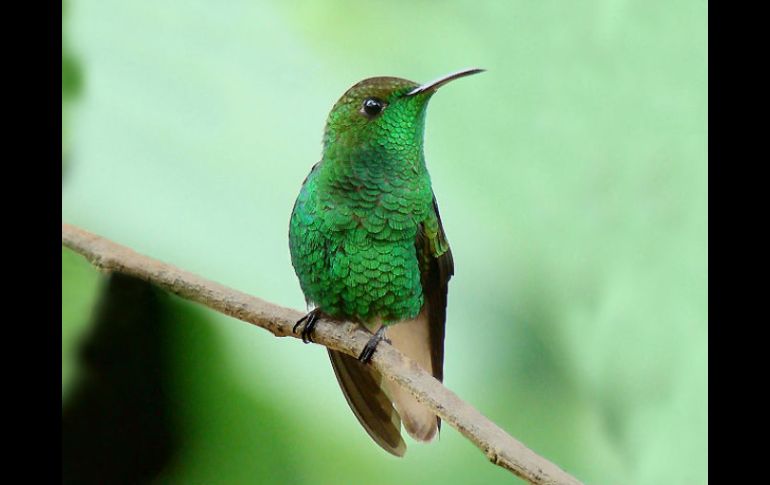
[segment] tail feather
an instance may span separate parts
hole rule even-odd
[[[397,411],[381,388],[382,377],[373,367],[361,363],[355,358],[343,353],[328,349],[329,356],[338,381],[347,401],[360,423],[375,442],[388,452],[399,457],[403,456],[406,450],[406,445],[401,436],[400,432],[401,422]]]
[[[329,354],[337,379],[349,405],[361,424],[374,441],[391,454],[402,457],[405,452],[406,445],[401,436],[400,430],[402,422],[407,433],[415,440],[429,442],[436,436],[440,427],[440,419],[425,405],[417,401],[415,397],[396,383],[383,378],[371,365],[363,364],[355,358],[340,352],[329,350]],[[432,355],[431,327],[426,305],[420,314],[413,320],[402,321],[388,326],[385,336],[396,348],[428,372],[436,376]],[[378,323],[368,330],[375,331],[380,327]]]
[[[431,346],[429,320],[426,306],[416,319],[399,322],[388,327],[385,335],[395,347],[429,373],[435,374],[431,357]],[[383,383],[383,388],[393,402],[408,434],[413,438],[420,441],[429,442],[435,437],[440,425],[440,421],[432,411],[395,382],[388,381]]]

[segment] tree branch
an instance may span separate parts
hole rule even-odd
[[[62,224],[62,244],[81,254],[95,266],[103,270],[123,273],[144,280],[182,297],[199,303],[225,314],[263,328],[280,337],[298,337],[292,333],[293,324],[303,315],[298,311],[282,307],[227,287],[135,252],[130,249],[70,225]],[[455,428],[484,452],[491,462],[508,470],[530,483],[540,485],[579,485],[580,482],[509,435],[385,341],[381,341],[370,363],[384,376],[397,382],[449,424]],[[353,323],[343,323],[320,320],[315,328],[314,342],[353,356],[358,355],[371,335]]]

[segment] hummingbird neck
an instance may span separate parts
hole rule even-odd
[[[329,147],[324,152],[319,175],[331,191],[342,194],[361,191],[364,187],[370,191],[391,191],[395,188],[413,188],[419,180],[428,176],[421,144],[405,145],[395,148],[375,144],[371,145],[367,144],[346,150],[340,150],[338,146]]]

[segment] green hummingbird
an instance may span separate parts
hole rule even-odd
[[[338,382],[355,416],[374,441],[392,455],[403,456],[406,446],[400,432],[401,422],[409,435],[418,441],[430,442],[440,429],[440,419],[411,395],[367,365],[381,339],[386,337],[395,347],[439,380],[443,379],[444,340],[448,282],[454,271],[453,257],[443,229],[422,148],[427,104],[436,91],[450,81],[484,71],[480,69],[464,69],[423,85],[396,77],[370,77],[350,87],[332,108],[324,130],[322,160],[313,167],[303,183],[290,218],[289,239],[291,259],[307,303],[312,310],[294,326],[295,333],[303,321],[302,338],[305,343],[312,341],[313,326],[319,317],[358,322],[373,334],[358,359],[333,350],[328,351]]]

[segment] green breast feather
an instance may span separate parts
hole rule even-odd
[[[446,242],[440,242],[438,221],[433,206],[429,179],[425,176],[385,183],[381,182],[375,187],[349,192],[343,197],[331,190],[320,190],[325,181],[318,164],[306,180],[292,212],[289,236],[292,261],[307,300],[332,316],[366,322],[378,317],[387,323],[415,317],[423,306],[423,293],[421,285],[421,269],[425,263],[415,244],[419,230],[429,240],[431,256],[436,257],[447,251]],[[341,174],[329,174],[337,181]]]

